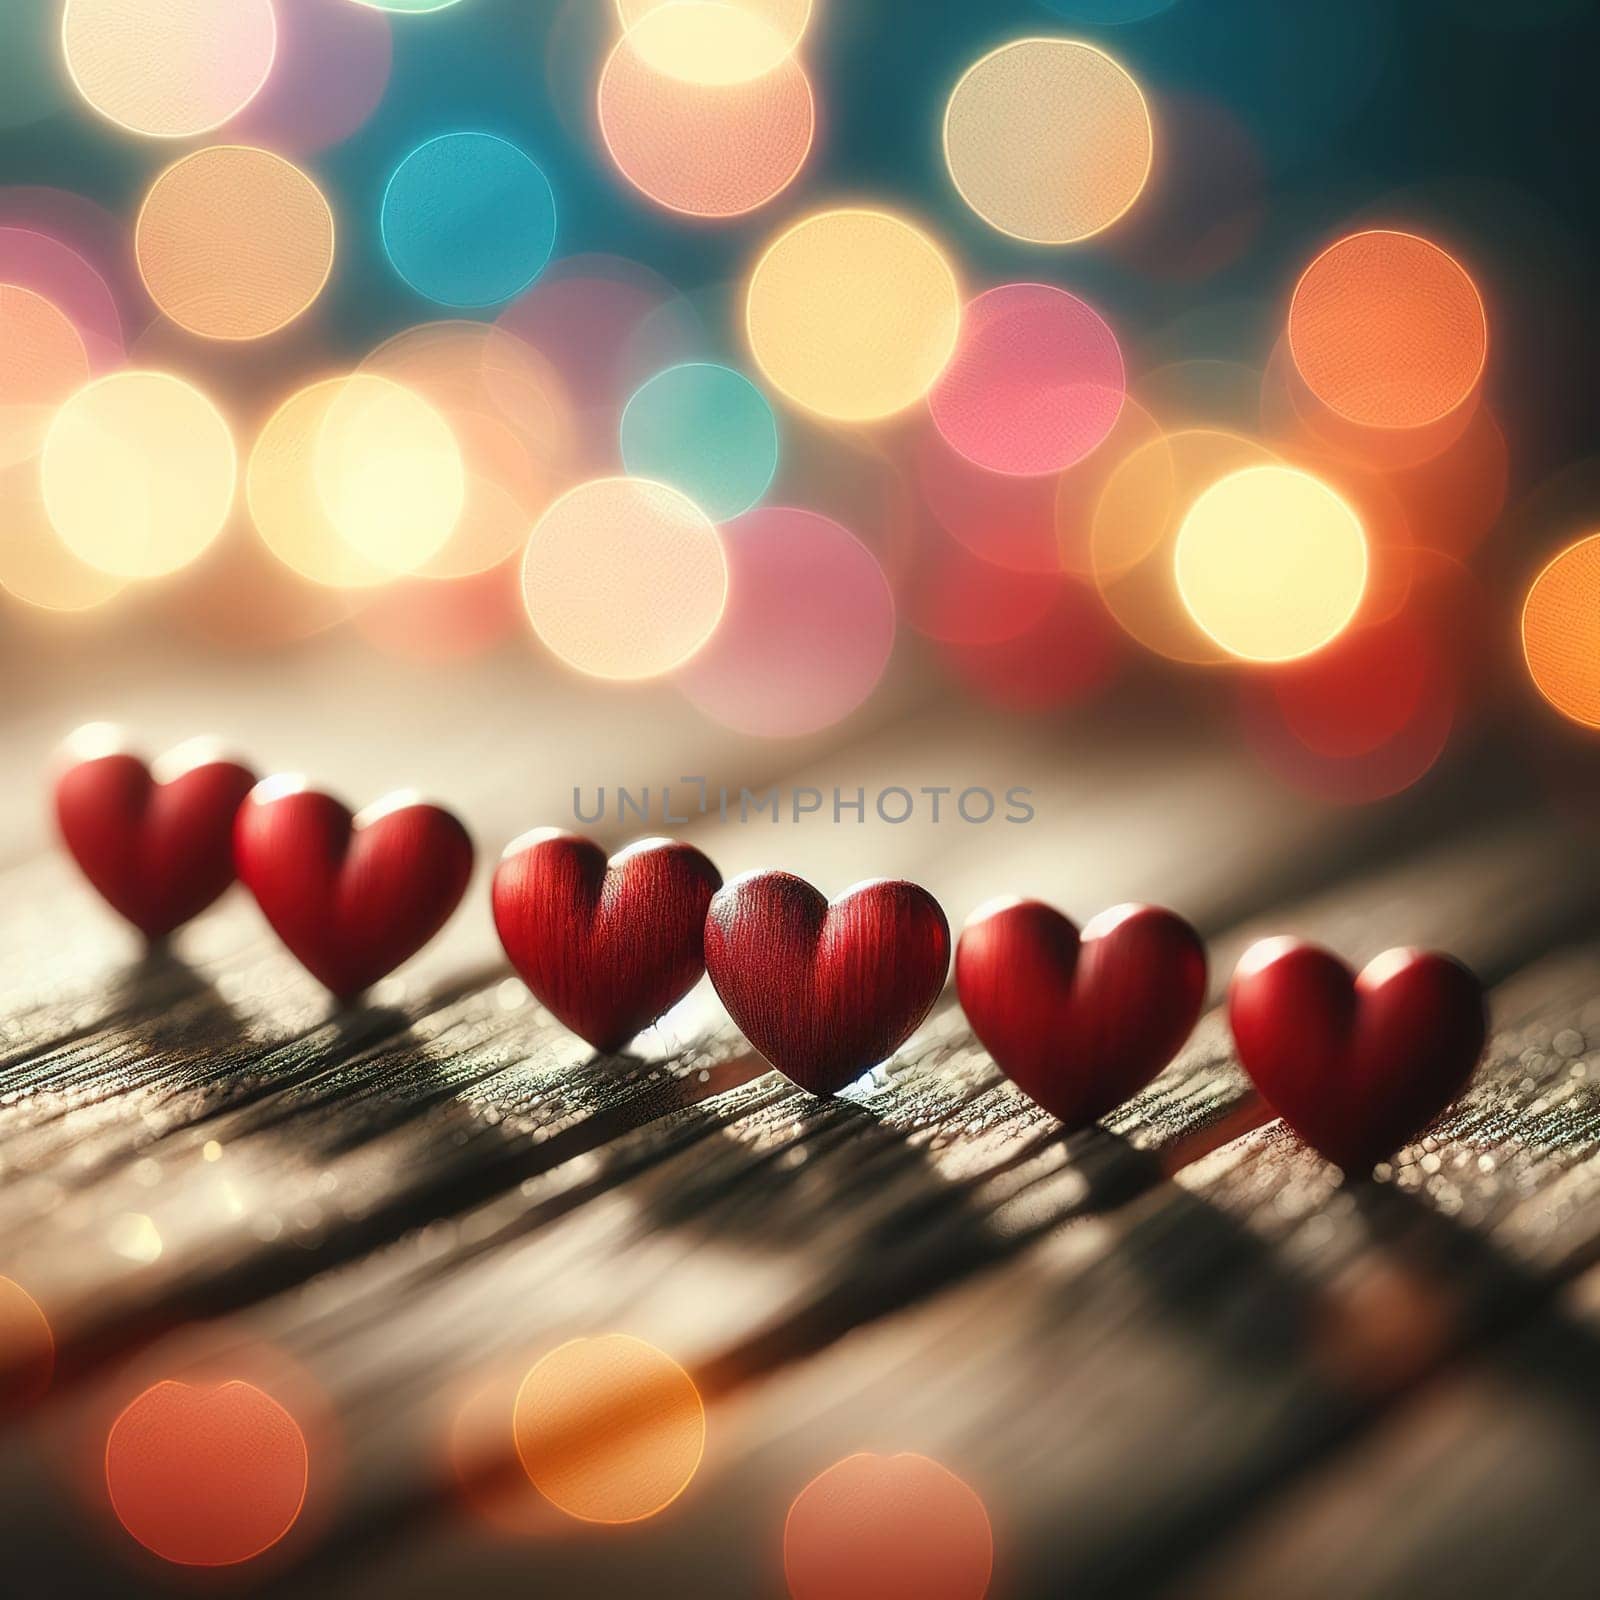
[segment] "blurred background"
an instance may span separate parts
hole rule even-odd
[[[226,14],[189,0],[14,0],[0,18],[0,625],[19,757],[90,715],[269,741],[263,759],[357,780],[352,745],[397,781],[451,781],[428,730],[437,722],[525,752],[565,822],[571,785],[756,780],[928,705],[949,713],[954,768],[971,711],[1043,749],[1178,724],[1254,783],[1322,805],[1374,807],[1506,745],[1559,806],[1589,810],[1600,610],[1592,398],[1597,347],[1590,306],[1593,7],[1574,2],[987,0],[982,4],[549,0],[247,0]],[[291,681],[316,698],[298,746],[276,749],[252,721],[260,689]],[[1029,775],[974,762],[954,777],[1001,790]]]

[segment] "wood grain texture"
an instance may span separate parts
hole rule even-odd
[[[1490,772],[1448,776],[1384,816],[1317,811],[1244,780],[1229,759],[1167,726],[1143,742],[1087,726],[1049,753],[1031,729],[910,718],[746,771],[711,732],[688,758],[681,728],[628,759],[757,784],[951,782],[950,739],[972,771],[1035,782],[1044,805],[1031,829],[686,827],[725,873],[782,863],[834,893],[868,874],[926,882],[956,922],[995,892],[1036,893],[1083,919],[1118,899],[1166,899],[1208,937],[1213,1008],[1169,1068],[1101,1125],[1068,1135],[997,1072],[947,994],[893,1062],[826,1102],[789,1085],[742,1043],[703,984],[629,1055],[597,1057],[531,1001],[496,950],[482,875],[444,936],[352,1012],[336,1013],[236,891],[178,938],[171,958],[146,962],[38,833],[8,847],[0,931],[0,1266],[46,1308],[60,1347],[55,1384],[42,1410],[0,1437],[0,1513],[11,1567],[45,1593],[170,1593],[108,1523],[82,1467],[119,1403],[148,1373],[269,1352],[320,1395],[338,1435],[303,1519],[255,1591],[303,1595],[557,1594],[780,1595],[782,1516],[807,1479],[855,1449],[921,1450],[951,1465],[985,1497],[997,1532],[995,1594],[1414,1595],[1447,1573],[1453,1594],[1582,1594],[1593,1541],[1561,1521],[1595,1486],[1584,1363],[1600,1293],[1600,1114],[1589,1066],[1600,1057],[1600,930],[1593,856]],[[1492,1043],[1468,1096],[1373,1184],[1348,1185],[1268,1118],[1230,1054],[1217,1000],[1242,949],[1269,932],[1318,939],[1356,963],[1402,942],[1454,950],[1491,985]],[[693,1489],[659,1520],[624,1533],[570,1523],[539,1503],[517,1468],[505,1422],[520,1373],[562,1340],[611,1330],[651,1339],[689,1367],[709,1403],[709,1452]],[[530,825],[569,822],[571,774],[593,787],[621,744],[561,766],[579,740],[551,695],[541,778],[444,709],[423,703],[417,725],[437,739],[420,779],[461,809],[486,856]],[[309,760],[355,797],[408,777],[311,730]],[[233,684],[246,745],[285,748],[285,686]],[[129,692],[158,733],[184,734],[170,685]],[[25,766],[57,733],[42,716],[12,731]],[[471,1438],[458,1474],[447,1446]]]

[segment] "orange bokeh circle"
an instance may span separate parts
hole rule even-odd
[[[815,1478],[792,1503],[784,1529],[784,1566],[791,1600],[980,1600],[987,1594],[993,1567],[993,1535],[988,1515],[980,1496],[947,1469],[925,1456],[907,1453],[890,1456],[863,1453],[849,1456]]]
[[[55,1364],[55,1341],[50,1325],[41,1307],[17,1282],[0,1276],[0,1426],[9,1421],[36,1403],[49,1387]]]
[[[1564,716],[1584,726],[1600,730],[1600,533],[1594,533],[1568,546],[1543,568],[1531,585],[1524,605],[1521,625],[1523,650],[1531,678],[1542,697]]]
[[[773,199],[796,178],[811,149],[815,126],[814,96],[806,72],[775,37],[776,64],[765,73],[725,83],[700,83],[659,70],[650,36],[673,33],[706,7],[679,2],[650,10],[614,47],[601,74],[598,95],[598,118],[605,145],[620,172],[640,192],[670,210],[710,219],[744,215]]]
[[[517,1453],[529,1480],[558,1509],[579,1520],[604,1523],[636,1522],[658,1514],[682,1494],[699,1468],[705,1441],[705,1407],[691,1378],[677,1363],[645,1341],[615,1334],[571,1341],[551,1352],[529,1370],[517,1393],[512,1422]]]
[[[74,322],[51,300],[27,287],[0,282],[0,470],[33,457],[41,446],[53,409],[89,380],[90,366],[86,346]]]
[[[1487,357],[1487,317],[1478,289],[1462,265],[1440,247],[1414,234],[1377,228],[1347,236],[1330,245],[1307,268],[1295,288],[1288,319],[1289,346],[1295,368],[1313,395],[1339,417],[1363,427],[1401,430],[1429,427],[1463,406],[1476,392]]]
[[[106,1484],[114,1512],[128,1534],[159,1557],[174,1564],[210,1567],[235,1565],[263,1554],[287,1534],[302,1513],[309,1480],[309,1452],[300,1424],[277,1401],[251,1383],[235,1380],[210,1389],[168,1379],[145,1390],[115,1419],[104,1451]]]
[[[152,299],[165,315],[193,334],[217,340],[241,341],[265,337],[296,319],[318,298],[331,273],[335,247],[334,219],[326,198],[305,173],[273,152],[247,146],[218,145],[186,155],[159,175],[142,205],[134,232],[139,271]]]

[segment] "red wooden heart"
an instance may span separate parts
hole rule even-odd
[[[686,994],[704,972],[704,929],[707,909],[722,880],[715,866],[694,846],[660,837],[633,843],[610,860],[595,842],[557,828],[525,834],[506,848],[493,880],[495,925],[507,954],[532,993],[558,1020],[603,1053],[618,1051]]]
[[[114,909],[152,940],[162,939],[215,901],[234,880],[232,838],[235,813],[255,782],[254,774],[237,762],[222,759],[210,742],[193,741],[156,760],[153,773],[138,756],[114,747],[113,729],[85,729],[68,742],[64,755],[72,764],[60,772],[53,801],[60,834],[84,875]]]
[[[307,788],[298,777],[275,777],[258,784],[240,809],[235,830],[235,853],[240,877],[285,945],[338,999],[352,999],[418,951],[438,932],[458,905],[472,872],[473,848],[464,827],[451,813],[406,794],[391,795],[355,817],[339,801]]]
[[[1260,942],[1247,951],[1234,974],[1229,997],[1230,1022],[1239,1057],[1266,1102],[1297,1134],[1348,1173],[1365,1172],[1424,1129],[1461,1094],[1482,1051],[1487,1027],[1484,994],[1477,977],[1450,956],[1407,949],[1394,949],[1374,959],[1357,978],[1339,958],[1313,945],[1281,937]]]
[[[1206,960],[1203,944],[1189,924],[1171,912],[1152,906],[1123,905],[1099,914],[1080,933],[1069,919],[1042,902],[1024,899],[981,909],[964,929],[956,954],[956,981],[961,1003],[976,1035],[1001,1068],[1033,1099],[1071,1128],[1092,1122],[1142,1089],[1170,1061],[1194,1027],[1206,993]]]
[[[779,871],[756,871],[737,878],[714,896],[705,925],[705,960],[712,982],[734,1021],[757,1050],[796,1083],[816,1094],[832,1094],[893,1054],[930,1011],[943,986],[949,967],[950,935],[943,911],[928,892],[906,881],[877,880],[857,885],[831,904],[805,880]]]

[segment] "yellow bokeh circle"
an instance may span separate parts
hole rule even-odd
[[[1149,178],[1154,144],[1149,107],[1137,83],[1115,60],[1093,45],[1061,38],[1027,38],[1002,46],[977,61],[959,80],[948,102],[944,125],[944,152],[951,177],[966,203],[991,226],[1011,236],[1038,243],[1066,244],[1089,238],[1110,226],[1133,206]]]
[[[1308,655],[1337,637],[1354,617],[1366,589],[1369,550],[1362,522],[1350,505],[1321,480],[1297,468],[1270,463],[1233,472],[1207,488],[1189,508],[1178,535],[1173,561],[1179,592],[1194,622],[1231,655],[1254,661],[1284,661]]]
[[[449,423],[428,401],[409,387],[377,374],[357,373],[341,384],[325,411],[312,459],[318,496],[340,538],[359,557],[395,576],[418,570],[441,551],[455,531],[467,493],[463,458]]]
[[[818,213],[799,221],[767,247],[749,278],[745,321],[752,354],[769,382],[794,404],[825,417],[844,422],[869,422],[897,414],[925,397],[954,354],[961,320],[961,296],[954,271],[940,248],[920,229],[894,215],[872,209],[839,209]]]
[[[580,672],[604,679],[637,680],[661,676],[691,658],[713,634],[726,602],[729,570],[718,532],[704,512],[678,490],[650,480],[614,477],[589,481],[566,493],[549,507],[531,533],[523,564],[523,600],[534,631],[552,652]]]
[[[331,207],[315,183],[296,166],[270,151],[246,146],[215,146],[186,155],[159,175],[142,205],[135,229],[135,251],[140,273],[154,303],[176,324],[204,338],[239,341],[266,337],[300,316],[317,298],[328,280],[334,259],[335,231]]]
[[[552,1351],[527,1373],[516,1396],[513,1419],[515,1446],[526,1475],[542,1495],[565,1514],[585,1521],[616,1524],[641,1521],[660,1512],[684,1491],[700,1466],[705,1442],[705,1408],[693,1380],[675,1361],[648,1343],[620,1334],[575,1340]]]
[[[272,0],[64,0],[61,25],[64,59],[70,78],[88,104],[107,119],[131,131],[153,137],[184,138],[213,130],[239,113],[259,93],[272,68],[277,48],[277,22]]]
[[[747,82],[771,72],[793,53],[810,20],[812,0],[616,0],[629,46],[650,70],[692,84],[716,87]]]
[[[1522,617],[1522,643],[1529,672],[1538,691],[1559,713],[1585,726],[1600,729],[1600,533],[1594,533],[1565,548],[1538,575],[1527,594]]]
[[[227,521],[233,500],[237,466],[235,445],[227,423],[209,399],[187,381],[163,372],[134,370],[115,373],[87,385],[65,402],[48,431],[40,461],[44,507],[63,542],[84,562],[115,575],[132,578],[157,577],[187,565],[214,540]]]

